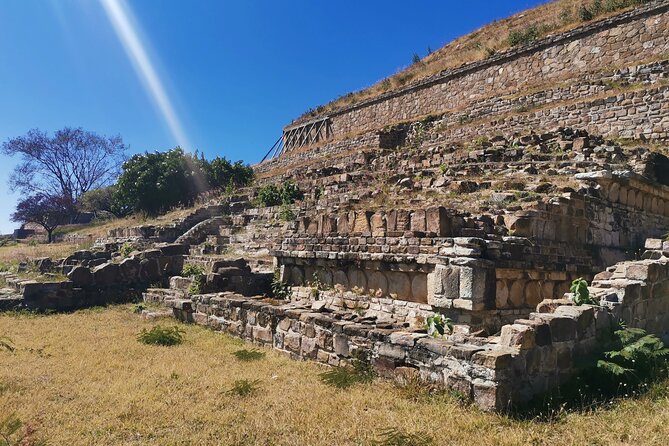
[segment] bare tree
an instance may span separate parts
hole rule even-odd
[[[36,129],[29,131],[26,135],[10,139],[2,145],[2,153],[12,156],[21,155],[21,161],[15,168],[9,180],[10,189],[27,195],[43,195],[51,197],[63,197],[75,204],[81,195],[91,190],[111,184],[117,177],[125,157],[126,148],[120,136],[106,137],[78,128],[66,127],[50,136]]]
[[[43,194],[34,194],[20,201],[17,205],[16,212],[12,214],[11,219],[16,222],[27,223],[35,223],[40,225],[47,231],[49,244],[53,241],[53,231],[59,226],[68,223],[72,214],[73,210],[72,202],[67,197],[57,196],[50,196]]]

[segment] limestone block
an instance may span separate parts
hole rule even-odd
[[[398,299],[405,300],[411,300],[411,282],[407,273],[401,272],[389,272],[387,277],[388,277],[389,284],[388,286],[390,295]]]
[[[533,348],[536,346],[536,332],[533,327],[522,324],[511,324],[503,326],[501,330],[500,345],[504,347],[516,347],[525,350]]]
[[[415,231],[424,232],[426,231],[426,214],[425,210],[415,210],[411,215],[411,222],[410,227],[411,231]]]
[[[428,303],[427,278],[427,274],[417,273],[413,275],[411,283],[411,287],[412,301],[424,303]]]
[[[316,339],[314,338],[303,337],[301,344],[301,355],[306,358],[315,359],[317,355],[318,349],[316,343]]]
[[[355,213],[355,220],[353,226],[353,233],[360,234],[368,234],[371,232],[370,223],[370,218],[373,213],[366,211],[359,211]]]
[[[512,393],[510,384],[503,382],[495,382],[479,380],[478,379],[473,381],[472,391],[475,404],[483,411],[494,411],[498,410],[502,411],[508,409],[512,404],[511,395]]]
[[[374,271],[369,274],[368,284],[368,288],[371,294],[376,292],[382,296],[386,296],[388,293],[388,281],[385,276],[383,272],[379,271]]]
[[[350,355],[348,340],[347,336],[340,334],[334,334],[333,339],[334,353],[342,357],[349,357]]]
[[[377,212],[372,215],[370,219],[371,233],[372,237],[384,237],[386,230],[386,223],[384,214]]]
[[[348,273],[348,278],[349,288],[352,289],[356,288],[362,291],[366,291],[368,289],[367,282],[367,278],[364,272],[360,269],[350,269]]]
[[[284,348],[290,351],[297,353],[300,351],[301,340],[302,336],[298,334],[294,333],[290,333],[285,335],[283,340],[284,342]]]
[[[272,330],[268,328],[253,327],[253,337],[254,341],[264,343],[273,343],[273,337]]]
[[[443,207],[438,207],[434,208],[429,208],[426,212],[426,230],[435,234],[440,237],[444,237],[452,235],[451,232],[450,221],[446,209]]]
[[[411,223],[411,214],[406,210],[396,210],[396,226],[395,231],[405,231],[410,229]]]
[[[459,298],[472,301],[472,310],[481,310],[494,305],[496,284],[495,275],[495,270],[492,263],[487,261],[471,259],[461,261],[459,279]],[[453,263],[459,262],[456,258]]]
[[[341,270],[336,270],[333,274],[333,281],[335,286],[339,286],[343,288],[344,289],[349,289],[349,284],[348,277],[345,271]]]
[[[396,210],[392,210],[388,212],[387,212],[385,216],[386,222],[386,227],[388,232],[393,232],[398,231],[397,226],[397,212]]]

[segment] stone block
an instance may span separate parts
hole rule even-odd
[[[521,324],[512,324],[501,327],[500,345],[504,347],[516,347],[525,350],[533,348],[536,346],[536,332],[533,327]]]
[[[434,208],[429,208],[426,212],[426,230],[435,234],[440,237],[446,237],[452,235],[450,219],[445,208],[443,207],[436,207]]]
[[[415,210],[411,215],[411,219],[410,230],[416,232],[426,232],[426,210]]]
[[[119,265],[114,263],[106,263],[97,267],[93,270],[93,274],[95,279],[95,283],[99,286],[111,286],[118,285],[119,279]]]
[[[75,266],[70,272],[67,276],[73,283],[75,287],[79,287],[84,288],[92,286],[95,283],[94,276],[90,270],[91,269],[81,266]]]
[[[335,334],[333,338],[333,342],[334,350],[335,354],[342,357],[349,357],[350,355],[348,340],[347,336],[340,334]]]

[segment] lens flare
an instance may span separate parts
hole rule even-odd
[[[192,148],[170,99],[144,46],[138,36],[138,28],[129,9],[123,0],[102,0],[102,6],[128,56],[163,116],[168,127],[177,144],[185,150],[191,150]]]

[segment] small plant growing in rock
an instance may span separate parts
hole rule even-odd
[[[447,329],[450,335],[453,331],[453,327],[452,320],[449,318],[437,313],[427,317],[425,327],[429,335],[436,338],[444,335]]]
[[[236,350],[233,354],[237,359],[244,362],[248,362],[257,361],[265,358],[266,354],[260,350],[254,349],[249,350],[247,349],[243,349],[241,350]]]
[[[225,393],[231,396],[235,396],[244,397],[249,396],[257,392],[258,388],[259,388],[260,380],[251,380],[243,379],[241,380],[236,380],[231,388]]]
[[[206,277],[203,273],[198,275],[192,276],[192,281],[188,289],[188,293],[190,296],[200,294],[202,294],[205,286],[206,281]]]
[[[127,257],[134,251],[134,247],[128,242],[126,242],[120,247],[119,252],[122,257],[126,258]]]
[[[155,325],[151,330],[143,329],[140,333],[137,338],[142,343],[150,345],[171,346],[181,344],[183,341],[183,336],[185,332],[177,326],[169,327],[163,327],[159,325]]]
[[[276,299],[286,300],[289,299],[292,294],[292,290],[289,285],[281,281],[279,269],[275,269],[271,285],[272,296]]]
[[[574,280],[570,287],[570,292],[573,293],[573,299],[575,304],[580,305],[595,305],[596,303],[590,296],[587,281],[581,277]]]
[[[199,275],[204,275],[205,271],[204,270],[201,266],[190,264],[188,264],[183,267],[181,274],[182,277],[191,277]]]
[[[291,206],[285,203],[281,205],[279,213],[279,218],[284,221],[291,221],[295,220],[295,214],[290,207]]]

